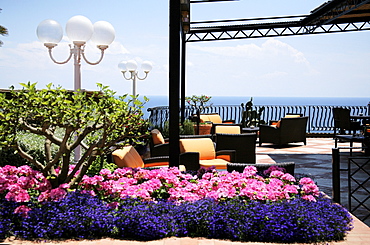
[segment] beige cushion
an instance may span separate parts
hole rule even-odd
[[[211,122],[216,124],[217,123],[222,123],[222,119],[221,119],[220,115],[216,114],[201,114],[200,117],[200,122],[202,123],[207,122]]]
[[[289,115],[285,115],[285,118],[297,118],[302,117],[298,114],[289,114],[291,115],[287,114]]]
[[[180,139],[180,151],[181,153],[190,152],[199,152],[200,158],[200,160],[215,159],[215,149],[213,141],[209,138],[196,138],[192,139]]]
[[[228,126],[218,125],[216,126],[215,127],[215,133],[234,134],[239,134],[241,133],[240,126]]]
[[[211,121],[211,122],[216,124],[218,123],[222,123],[222,119],[221,119],[220,115],[216,114],[212,114],[208,115],[209,121]]]
[[[165,143],[164,137],[163,136],[159,130],[158,129],[154,129],[151,131],[151,135],[153,142],[154,145],[163,144]]]
[[[138,167],[142,168],[144,167],[144,163],[142,159],[134,147],[130,146],[128,146],[121,149],[116,150],[112,153],[113,159],[116,165],[121,168],[125,167],[138,168]]]

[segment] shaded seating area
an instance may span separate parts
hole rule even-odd
[[[263,143],[272,143],[280,146],[285,144],[299,142],[303,142],[306,146],[306,129],[308,117],[284,117],[275,125],[260,125],[259,138],[259,143],[260,147]]]
[[[227,163],[234,161],[235,157],[235,150],[224,150],[216,151],[214,143],[211,139],[207,138],[189,138],[187,139],[180,139],[180,150],[181,154],[180,157],[180,162],[190,162],[195,160],[196,158],[198,166],[197,171],[201,166],[206,168],[214,166],[218,169],[226,169]],[[192,160],[188,160],[191,156]],[[193,166],[195,164],[190,164]]]

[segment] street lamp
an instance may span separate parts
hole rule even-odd
[[[142,79],[138,75],[137,66],[138,66],[136,61],[134,60],[130,60],[128,61],[123,61],[118,64],[118,68],[120,69],[122,73],[124,78],[127,80],[132,80],[133,82],[132,94],[135,98],[137,96],[136,89],[136,79],[143,80],[147,78],[148,74],[152,69],[152,63],[149,61],[144,61],[141,66],[142,70],[144,71],[145,75]],[[126,72],[129,71],[131,76],[127,77],[126,76]]]
[[[74,58],[74,91],[81,91],[81,56],[85,61],[85,62],[91,65],[97,65],[103,60],[104,52],[113,41],[115,37],[115,31],[112,25],[105,21],[98,21],[93,25],[89,19],[83,16],[79,15],[71,18],[67,21],[66,28],[67,37],[73,42],[73,49],[71,44],[69,44],[70,50],[69,56],[65,61],[59,62],[54,59],[52,55],[52,50],[61,40],[63,36],[63,30],[60,24],[53,20],[48,19],[41,22],[37,28],[37,35],[39,39],[48,49],[51,60],[57,64],[64,64],[70,61],[73,54]],[[88,61],[84,54],[85,50],[85,43],[90,40],[93,41],[101,51],[101,54],[99,60],[95,62]],[[79,145],[75,150],[74,162],[79,160],[81,154]]]
[[[70,48],[70,55],[65,61],[59,62],[54,59],[52,55],[52,50],[61,40],[63,36],[63,30],[59,23],[53,20],[48,19],[41,22],[37,28],[37,35],[40,41],[48,48],[50,57],[55,64],[64,64],[70,61],[73,54],[74,58],[74,90],[77,91],[81,89],[81,56],[85,61],[85,62],[91,65],[97,65],[103,60],[104,52],[113,41],[115,37],[115,31],[112,25],[105,21],[98,21],[93,25],[89,19],[83,16],[79,15],[69,19],[66,25],[66,32],[68,37],[73,43],[73,49],[71,44],[69,44]],[[88,61],[84,54],[86,42],[91,39],[101,51],[100,59],[96,62],[92,62]]]

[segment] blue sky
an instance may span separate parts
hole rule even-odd
[[[53,19],[59,22],[65,31],[65,25],[68,19],[76,15],[84,15],[93,22],[104,20],[110,22],[116,30],[116,39],[108,49],[102,62],[98,65],[92,66],[82,62],[82,89],[96,90],[96,83],[102,83],[109,86],[119,94],[131,93],[133,84],[123,79],[117,66],[120,61],[134,59],[140,64],[143,60],[150,60],[153,64],[153,69],[146,80],[137,82],[137,90],[140,95],[168,95],[168,53],[169,11],[168,0],[114,0],[97,1],[93,0],[1,0],[0,25],[7,27],[10,35],[0,38],[5,43],[0,49],[0,88],[8,88],[12,85],[20,87],[18,83],[37,82],[39,88],[44,88],[49,82],[73,90],[73,62],[63,65],[54,64],[49,57],[47,50],[37,38],[36,29],[39,23],[46,19]],[[260,96],[303,97],[370,97],[368,90],[370,79],[369,67],[370,63],[370,31],[302,36],[191,43],[187,43],[187,95],[202,94],[217,96],[238,96],[255,97]],[[322,4],[324,0],[261,0],[257,1],[242,0],[238,2],[210,3],[192,4],[191,21],[228,19],[305,14]],[[68,39],[65,33],[63,40],[53,51],[54,57],[60,62],[68,57]],[[86,48],[86,55],[90,61],[96,61],[99,57],[99,50],[89,41]],[[139,70],[140,75],[144,74]]]

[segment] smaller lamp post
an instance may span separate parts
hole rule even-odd
[[[118,66],[122,73],[124,78],[127,80],[131,80],[133,81],[132,94],[135,98],[137,96],[136,87],[136,79],[143,80],[147,78],[148,74],[152,69],[152,63],[149,61],[144,61],[141,66],[142,70],[144,71],[145,75],[142,79],[138,75],[137,66],[138,66],[136,61],[134,60],[130,60],[128,61],[123,61],[118,64]],[[126,72],[129,71],[131,76],[127,77],[126,76]]]

